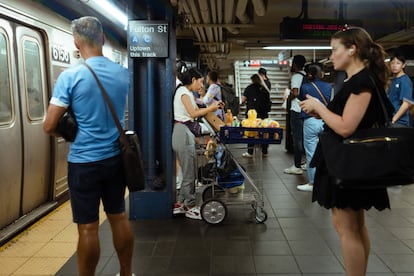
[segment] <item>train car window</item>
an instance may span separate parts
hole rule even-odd
[[[4,33],[3,34],[0,29],[0,125],[4,125],[10,123],[12,119],[12,93],[10,85],[10,75],[9,52],[9,47],[7,38]]]
[[[40,52],[40,48],[37,42],[33,40],[29,39],[25,39],[23,42],[24,63],[25,85],[28,109],[28,115],[31,120],[35,120],[42,119],[44,115],[45,111],[44,106],[42,78],[42,74]]]

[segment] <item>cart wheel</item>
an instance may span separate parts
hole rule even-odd
[[[258,208],[260,209],[256,209],[255,218],[256,222],[259,223],[264,223],[267,219],[268,216],[266,211],[262,208]]]
[[[213,193],[213,187],[210,185],[206,187],[205,188],[202,193],[202,200],[203,202],[213,198],[216,196]],[[214,186],[214,193],[224,193],[224,192],[223,188],[216,184]]]
[[[226,206],[222,201],[215,199],[209,199],[203,203],[200,209],[202,219],[209,224],[213,224],[214,225],[223,222],[227,215],[227,210]]]

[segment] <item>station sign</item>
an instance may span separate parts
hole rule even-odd
[[[284,65],[288,64],[283,61],[285,60],[281,60],[275,59],[277,60],[243,60],[242,62],[244,67],[257,67],[268,66],[273,67],[279,65]]]
[[[129,57],[134,58],[163,58],[168,57],[169,41],[169,28],[167,21],[159,21],[137,20],[130,20],[128,27],[128,40],[127,44]]]

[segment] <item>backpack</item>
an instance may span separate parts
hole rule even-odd
[[[272,102],[270,98],[270,94],[267,89],[263,88],[265,87],[260,87],[260,93],[257,95],[255,105],[257,109],[259,115],[259,111],[267,113],[271,111]],[[265,116],[266,115],[261,113],[260,115],[263,116]]]
[[[270,92],[269,92],[265,89],[264,88],[264,92],[266,95],[264,98],[264,107],[266,108],[267,112],[267,113],[271,111],[272,103],[270,96]]]
[[[239,107],[240,109],[239,97],[236,96],[235,90],[231,87],[227,85],[225,85],[219,84],[219,85],[221,89],[222,100],[225,104],[225,110],[230,109],[233,116],[237,116],[240,111]]]

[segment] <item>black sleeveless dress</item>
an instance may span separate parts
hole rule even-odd
[[[351,208],[355,210],[363,209],[367,210],[373,207],[379,210],[390,208],[388,194],[386,188],[365,190],[359,189],[342,189],[335,185],[333,177],[328,173],[326,165],[322,155],[322,151],[320,143],[319,143],[315,152],[314,158],[312,162],[316,167],[316,171],[312,199],[313,202],[317,202],[322,206],[328,209],[335,207],[338,208]],[[370,75],[376,78],[366,67],[346,81],[344,83],[341,89],[327,107],[335,113],[340,115],[342,114],[347,100],[351,93],[358,94],[364,91],[375,91],[375,85],[370,79]],[[383,112],[380,108],[377,93],[373,93],[367,111],[362,120],[358,128],[370,128],[376,123],[382,123],[384,120]],[[325,131],[332,131],[326,124]],[[381,90],[384,95],[386,97],[385,92]]]

